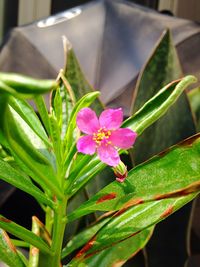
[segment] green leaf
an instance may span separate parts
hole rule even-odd
[[[61,190],[58,183],[56,176],[55,156],[51,153],[49,151],[45,144],[35,133],[29,126],[11,106],[7,106],[5,115],[4,128],[4,133],[11,149],[17,156],[26,166],[34,174],[32,177],[36,182],[42,186],[46,185],[46,188],[43,188],[44,190],[49,189],[59,197],[62,197]]]
[[[38,267],[39,259],[39,250],[35,248],[35,247],[31,245],[29,251],[29,266],[34,267]],[[40,236],[40,226],[39,226],[37,218],[34,215],[32,218],[32,231],[35,235]]]
[[[30,231],[25,228],[6,218],[1,215],[0,216],[0,227],[4,229],[4,230],[21,239],[31,244],[39,249],[46,254],[47,254],[51,255],[52,253],[49,246],[44,242],[41,238],[34,234]]]
[[[200,131],[200,87],[199,87],[197,88],[196,88],[188,92],[189,99],[192,109],[192,110],[194,113],[196,121],[197,131]]]
[[[7,163],[4,161],[0,159],[0,179],[4,180],[5,182],[9,183],[18,188],[33,196],[36,200],[37,199],[39,203],[45,204],[53,208],[55,206],[54,205],[53,201],[46,196],[45,195],[42,191],[35,186],[28,177],[19,172]]]
[[[36,105],[38,112],[45,127],[48,134],[50,133],[50,127],[49,123],[50,124],[48,115],[48,111],[45,103],[44,97],[42,95],[38,95],[34,97],[34,101]]]
[[[43,80],[31,78],[20,74],[10,73],[6,73],[0,72],[0,90],[11,93],[16,93],[32,95],[33,94],[43,94],[48,92],[55,88],[56,84],[56,80]],[[7,91],[5,86],[3,85],[6,85],[9,90]]]
[[[61,70],[59,74],[57,79],[58,81],[58,85],[55,91],[52,92],[51,97],[51,113],[56,116],[58,127],[60,129],[61,135],[61,139],[63,140],[66,134],[68,124],[69,124],[70,115],[74,106],[75,106],[76,101],[74,93],[71,86],[68,81],[64,74],[63,70]]]
[[[5,150],[2,146],[1,144],[0,147],[0,158],[4,159],[8,157],[9,157],[9,156]]]
[[[9,237],[5,231],[1,229],[0,230],[0,259],[9,266],[12,267],[23,267],[25,266],[23,262],[18,254],[18,253],[15,247],[12,243]]]
[[[66,115],[66,109],[65,105],[67,105],[68,101],[68,97],[66,101],[66,98],[65,98],[67,94],[63,88],[66,88],[63,85],[59,86],[52,92],[50,100],[51,102],[51,109],[53,109],[55,115],[59,123],[59,125],[62,125],[63,121],[63,114],[62,114],[64,111]],[[61,92],[61,86],[64,94],[63,98],[62,99]],[[67,116],[64,115],[65,120],[67,120]]]
[[[77,59],[72,48],[71,44],[68,41],[66,60],[65,76],[71,86],[74,93],[76,99],[79,99],[85,95],[85,94],[90,93],[94,91],[94,89],[89,83],[84,76]],[[97,99],[92,106],[92,107],[97,113],[101,112],[103,108],[103,104],[101,103],[99,99]]]
[[[88,201],[84,203],[77,209],[69,215],[68,219],[73,220],[97,210],[108,211],[114,211],[125,208],[145,202],[165,198],[184,195],[200,190],[200,134],[198,134],[169,149],[154,157],[148,161],[134,168],[130,171],[126,180],[122,183],[115,181],[104,188],[100,191]]]
[[[7,95],[8,94],[17,95],[16,91],[12,88],[10,87],[0,80],[0,93],[3,94]]]
[[[81,264],[85,264],[85,266],[92,267],[97,267],[95,266],[101,267],[120,266],[124,265],[127,260],[135,256],[146,244],[149,240],[151,236],[153,231],[153,227],[146,229],[135,235],[121,242],[94,255],[90,256],[86,259],[82,261],[81,259]],[[78,267],[80,265],[80,261],[75,258],[66,266],[73,267],[71,266]]]
[[[69,94],[62,80],[60,80],[60,83],[56,90],[52,92],[51,99],[51,110],[53,110],[54,116],[55,116],[57,120],[58,126],[61,132],[61,139],[63,139],[66,133],[68,122],[69,124],[69,120],[70,114],[73,108],[73,104],[74,104],[70,98]]]
[[[79,233],[72,238],[63,249],[62,252],[62,259],[64,258],[72,252],[77,249],[84,245],[84,244],[92,238],[101,227],[107,223],[110,218],[105,218],[101,220],[96,222],[95,224],[84,230]]]
[[[5,113],[7,105],[8,100],[8,96],[4,94],[0,93],[0,115],[1,113],[0,120],[0,144],[6,147],[8,147],[8,144],[6,139],[4,135],[2,130],[3,126],[4,116],[5,118]]]
[[[45,131],[41,123],[34,110],[26,101],[12,97],[13,96],[10,96],[8,102],[8,103],[20,116],[28,125],[45,143],[46,144],[50,147],[52,146],[49,141]]]
[[[50,129],[50,134],[51,140],[53,144],[54,152],[56,157],[57,165],[57,169],[59,169],[61,161],[62,161],[62,157],[63,153],[61,143],[61,134],[59,126],[57,122],[57,120],[53,113],[49,115]]]
[[[172,198],[150,202],[131,207],[127,209],[123,209],[113,215],[109,222],[99,230],[95,236],[79,251],[75,258],[81,261],[98,253],[102,250],[110,247],[126,239],[163,220],[177,210],[197,196],[197,194],[191,194],[184,197],[176,198]]]
[[[193,83],[197,82],[197,79],[193,76],[190,75],[185,77],[180,80],[172,82],[159,91],[157,94],[144,104],[144,106],[136,112],[133,116],[128,119],[123,123],[123,127],[129,127],[140,135],[144,130],[156,121],[162,116],[166,113],[170,106],[171,106],[176,102],[178,98],[187,87]]]
[[[67,182],[68,187],[66,187],[66,189],[65,193],[66,193],[71,197],[79,190],[88,182],[105,168],[106,166],[104,163],[100,162],[100,160],[96,157],[91,160],[88,160],[87,156],[85,159],[85,161],[81,161],[79,165],[73,170],[67,179],[66,184]],[[79,166],[82,166],[80,169]]]
[[[28,260],[23,253],[19,250],[17,250],[17,252],[21,260],[24,264],[26,267],[28,267],[29,262],[28,261]]]

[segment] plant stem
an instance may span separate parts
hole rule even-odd
[[[45,227],[48,232],[50,235],[51,236],[52,229],[53,219],[53,215],[54,211],[49,207],[46,208],[45,223]]]
[[[65,196],[65,198],[61,200],[57,200],[57,209],[55,209],[54,214],[53,232],[52,243],[51,248],[53,252],[53,255],[51,256],[46,256],[44,255],[45,258],[42,259],[43,263],[42,267],[47,267],[51,266],[56,267],[60,267],[61,255],[62,246],[64,233],[67,220],[66,215],[67,199]]]
[[[31,245],[30,247],[29,256],[29,263],[28,267],[37,267],[39,262],[39,249]],[[36,220],[34,218],[36,217],[32,217],[32,232],[37,235],[40,236],[40,230],[39,225],[38,225]]]

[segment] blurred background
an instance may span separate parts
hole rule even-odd
[[[44,1],[36,0],[0,0],[0,44],[8,32],[12,27],[21,26],[32,22],[56,13],[88,2],[92,2],[92,0],[42,0]],[[200,22],[200,0],[167,0],[138,0],[136,1],[130,0],[129,1],[142,5],[167,13],[171,13],[175,16],[183,18],[190,19],[195,21]]]
[[[97,26],[102,26],[95,14],[89,13],[91,8],[86,6],[83,17],[84,21],[74,18],[77,23],[66,19],[66,24],[52,25],[52,32],[47,26],[44,34],[35,21],[46,22],[42,19],[76,6],[99,1],[85,0],[0,0],[0,44],[2,48],[0,52],[0,70],[20,72],[35,77],[56,77],[58,64],[62,66],[63,51],[59,52],[62,40],[57,37],[64,29],[72,42],[79,60],[91,83],[102,90],[103,99],[106,104],[112,106],[122,106],[129,115],[130,103],[132,96],[132,92],[140,70],[164,28],[171,26],[174,39],[184,73],[192,73],[200,77],[200,58],[199,54],[200,40],[200,0],[141,0],[135,1],[131,0],[123,2],[142,5],[167,15],[194,21],[194,24],[187,21],[174,20],[165,16],[161,19],[160,14],[141,9],[133,6],[130,10],[131,17],[125,18],[115,11],[114,5],[106,8],[109,14],[107,21],[107,26],[102,47],[97,45],[101,42],[101,33]],[[193,257],[189,257],[187,267],[200,267],[200,237],[199,216],[194,217],[200,210],[200,202],[192,208],[190,204],[167,220],[159,224],[155,233],[144,254],[149,254],[149,267],[182,267],[182,263],[188,255],[188,250],[191,250]],[[33,214],[37,214],[41,219],[42,215],[38,212],[38,206],[22,192],[17,190],[11,195],[12,190],[5,185],[4,191],[1,184],[0,201],[0,212],[9,218],[16,219],[20,224],[30,227],[28,218]],[[91,26],[91,22],[85,23],[88,19],[88,14],[90,14],[90,20],[94,19],[96,24],[96,30],[94,35],[86,28]],[[183,134],[188,136],[178,136],[179,140],[172,140],[175,143],[194,133],[187,132],[184,127]],[[188,224],[193,225],[191,237],[187,233]],[[26,203],[29,208],[24,212],[21,207],[21,203]],[[103,90],[108,87],[113,94],[107,100],[108,92]],[[192,242],[191,248],[185,246],[186,238]],[[145,257],[139,255],[139,262],[143,262]],[[139,59],[137,49],[143,49]],[[128,14],[129,7],[126,7],[124,14]],[[134,12],[138,9],[138,21]],[[189,221],[193,212],[193,224]],[[134,267],[143,265],[140,263],[134,263]],[[116,26],[119,18],[121,28]],[[138,163],[147,159],[139,158]],[[121,85],[117,88],[115,81]],[[126,62],[123,66],[121,58]],[[125,64],[128,68],[129,72],[124,68]],[[81,27],[76,31],[77,24]],[[133,266],[133,262],[126,266]],[[80,35],[80,29],[84,34]],[[124,38],[120,38],[122,32]],[[173,144],[169,143],[166,147]],[[119,50],[122,52],[120,56]]]

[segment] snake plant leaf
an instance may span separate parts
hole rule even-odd
[[[47,197],[42,191],[31,182],[30,178],[23,174],[17,171],[17,169],[12,167],[11,165],[4,161],[5,160],[0,159],[0,179],[1,179],[10,184],[18,188],[31,195],[40,203],[45,204],[53,208],[54,204],[52,200]]]
[[[188,94],[189,99],[192,110],[194,113],[196,121],[197,131],[200,131],[200,87],[194,89],[189,91]]]
[[[134,94],[134,97],[132,105],[132,110],[135,111],[145,104],[152,96],[156,94],[159,89],[167,84],[172,81],[178,79],[182,77],[182,72],[179,60],[177,54],[175,46],[174,48],[172,37],[169,29],[164,31],[154,48],[149,58],[143,67],[141,71],[139,76]],[[146,89],[145,95],[144,93],[145,87]]]
[[[134,147],[134,162],[138,164],[148,159],[154,155],[167,148],[196,133],[193,119],[187,98],[185,92],[181,96],[178,92],[179,98],[174,101],[174,105],[168,110],[166,114],[144,132],[137,140]],[[144,67],[139,76],[134,94],[132,106],[132,114],[139,110],[149,99],[156,95],[160,88],[174,80],[176,80],[183,76],[175,47],[174,47],[170,32],[165,31]],[[171,97],[177,92],[173,92],[169,99],[173,101]]]
[[[25,267],[24,263],[23,262],[18,254],[18,253],[15,247],[12,243],[9,237],[5,231],[1,229],[0,230],[0,260],[7,264],[8,266],[13,267]]]
[[[36,247],[42,251],[42,252],[47,254],[52,255],[52,252],[50,248],[41,238],[34,234],[30,231],[18,224],[8,219],[1,215],[0,216],[0,228],[1,228],[18,238],[25,241],[30,244]]]
[[[119,267],[124,265],[126,261],[135,256],[146,244],[149,240],[151,236],[153,231],[153,227],[150,227],[131,237],[123,241],[96,254],[88,257],[87,259],[79,261],[79,258],[74,258],[67,266],[73,267],[77,267],[82,265],[85,264],[85,266],[90,267],[104,267],[117,266]]]
[[[49,92],[56,87],[56,81],[54,80],[45,80],[30,78],[30,77],[19,74],[13,73],[8,73],[0,72],[0,89],[1,91],[5,91],[5,93],[10,93],[15,95],[17,93],[28,95],[39,94],[43,94]],[[9,90],[10,87],[10,91],[6,91],[6,87],[4,86],[5,84]]]
[[[166,218],[174,212],[195,198],[199,193],[194,193],[183,197],[169,198],[145,203],[125,209],[122,209],[114,214],[108,223],[103,226],[91,240],[79,251],[75,257],[76,260],[82,261],[100,252],[101,251],[121,242],[130,237],[139,233],[145,229],[158,223]]]
[[[12,107],[8,105],[5,113],[4,128],[4,133],[11,149],[17,156],[26,166],[34,174],[32,177],[36,182],[42,186],[46,185],[46,188],[42,188],[45,190],[50,190],[54,193],[59,197],[61,197],[61,195],[58,181],[57,180],[56,173],[55,156],[50,152],[48,148],[42,140],[35,133],[23,119]]]
[[[111,183],[100,191],[88,201],[84,203],[77,209],[68,216],[69,220],[73,220],[79,217],[97,210],[108,211],[114,211],[125,208],[145,202],[189,194],[189,193],[198,191],[200,188],[200,134],[198,134],[180,143],[157,155],[148,161],[134,168],[130,171],[126,180],[122,183],[115,181]]]
[[[94,91],[94,89],[89,83],[85,77],[73,50],[71,45],[67,39],[66,63],[65,72],[65,76],[71,86],[73,91],[76,98],[77,99],[79,99],[85,95],[85,94],[90,93]],[[98,99],[97,99],[92,106],[92,107],[98,114],[103,110],[103,106],[102,102]]]
[[[64,137],[66,133],[67,126],[69,122],[69,117],[75,103],[73,101],[70,97],[70,96],[66,87],[62,80],[60,78],[60,82],[56,89],[57,90],[52,91],[51,98],[51,109],[52,109],[57,120],[57,123],[61,133],[61,139],[64,139]],[[71,88],[69,84],[70,90]]]

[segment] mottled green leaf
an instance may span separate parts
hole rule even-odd
[[[18,254],[18,253],[15,247],[12,243],[9,237],[5,231],[1,229],[0,230],[0,259],[9,266],[12,267],[25,267],[24,263],[23,262]]]
[[[85,259],[94,255],[102,250],[110,247],[126,239],[159,222],[167,217],[197,196],[197,194],[190,194],[190,195],[178,198],[172,198],[155,201],[150,202],[131,207],[127,209],[123,209],[113,215],[109,222],[99,230],[95,236],[79,251],[75,258],[77,260],[83,261]]]
[[[60,129],[61,135],[61,139],[64,139],[69,121],[70,115],[74,106],[76,102],[75,96],[71,86],[68,81],[64,75],[63,70],[61,70],[58,76],[58,85],[56,89],[52,92],[51,97],[51,111],[55,116],[57,120],[58,128]]]
[[[142,107],[151,97],[157,93],[159,89],[174,80],[181,78],[183,76],[179,60],[177,54],[176,49],[173,44],[173,42],[170,31],[166,29],[161,36],[160,39],[154,48],[150,56],[140,73],[137,83],[135,91],[134,102],[132,107],[134,112],[135,111]]]
[[[70,43],[68,43],[68,46],[66,58],[66,64],[65,75],[68,81],[71,86],[73,91],[76,98],[76,99],[80,99],[82,97],[86,94],[94,91],[94,89],[89,83],[84,76],[74,52]],[[97,113],[101,112],[103,108],[103,104],[101,103],[99,99],[97,99],[91,107],[97,111]]]
[[[118,210],[122,208],[126,208],[135,205],[148,201],[177,196],[185,195],[200,189],[200,134],[199,134],[192,137],[154,157],[148,161],[134,168],[130,171],[126,180],[122,183],[115,181],[110,184],[100,191],[88,201],[83,204],[77,209],[69,215],[69,220],[73,220],[84,215],[97,210],[108,211]]]
[[[184,92],[178,99],[171,100],[173,96],[180,93],[172,91],[169,97],[170,101],[176,101],[172,107],[168,110],[166,114],[144,132],[137,140],[134,147],[134,162],[137,164],[142,162],[170,146],[175,144],[188,137],[195,134],[195,128],[187,97]],[[151,98],[165,85],[183,76],[176,50],[173,43],[169,30],[166,30],[162,36],[149,59],[140,73],[134,95],[132,114],[133,114],[137,111]],[[181,89],[181,87],[177,86]]]
[[[80,264],[85,264],[85,266],[92,267],[106,267],[115,266],[119,267],[124,265],[126,261],[136,255],[146,244],[149,240],[152,234],[153,230],[152,226],[151,228],[146,229],[135,235],[121,242],[94,255],[90,256],[86,259],[80,262],[77,258],[74,259],[66,266],[71,267],[78,267],[82,265]]]
[[[62,258],[66,257],[68,255],[75,250],[81,247],[82,246],[93,237],[100,228],[107,223],[110,218],[105,218],[97,222],[88,228],[82,231],[73,237],[67,244],[63,249],[62,252]]]

